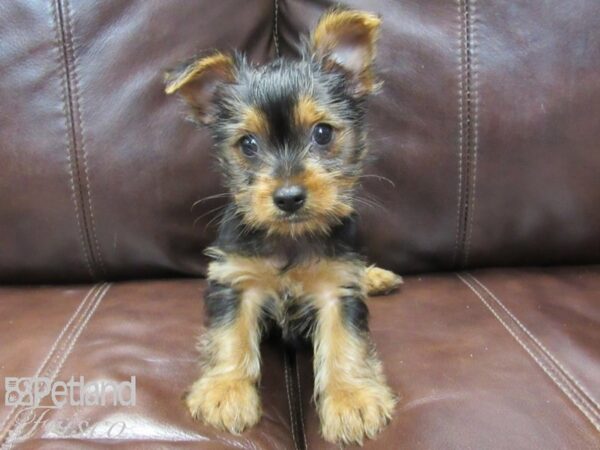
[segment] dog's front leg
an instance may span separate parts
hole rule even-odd
[[[313,337],[314,347],[315,394],[324,438],[332,442],[348,444],[355,443],[362,444],[364,436],[373,438],[390,419],[396,402],[396,397],[387,385],[382,370],[382,365],[376,355],[368,333],[367,318],[368,312],[364,300],[367,287],[360,284],[361,277],[356,276],[356,268],[347,269],[338,263],[331,268],[339,267],[342,271],[328,276],[319,284],[320,289],[313,295],[317,313]],[[328,286],[325,279],[336,280],[337,284]]]
[[[264,297],[263,292],[255,287],[238,288],[212,281],[209,286],[205,304],[208,321],[208,328],[202,339],[201,345],[204,358],[203,375],[193,384],[186,399],[187,405],[192,415],[215,427],[237,434],[256,424],[260,419],[261,413],[260,400],[257,387],[260,377],[260,355],[259,351],[260,337],[260,314]]]

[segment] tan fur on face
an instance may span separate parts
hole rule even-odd
[[[239,166],[246,168],[250,167],[250,163],[246,156],[242,153],[240,146],[240,140],[246,135],[251,135],[257,137],[264,137],[268,136],[269,130],[269,124],[263,112],[259,108],[252,106],[247,106],[241,113],[239,120],[233,121],[228,126],[231,135],[227,143],[227,152],[228,158],[236,161]]]
[[[299,129],[304,129],[308,134],[317,123],[325,123],[331,126],[334,130],[333,141],[327,147],[324,157],[328,157],[337,155],[347,139],[350,137],[350,131],[344,127],[339,119],[335,117],[320,106],[314,98],[308,95],[300,96],[299,100],[295,105],[293,114],[294,122]]]
[[[238,138],[241,138],[243,135],[248,134],[258,136],[267,136],[269,133],[269,124],[263,112],[256,107],[247,107],[243,114],[243,119],[238,131]]]
[[[263,111],[256,106],[240,106],[239,116],[234,119],[232,119],[230,123],[224,124],[224,128],[228,130],[229,137],[226,144],[233,148],[235,147],[236,153],[239,153],[239,142],[242,137],[246,135],[251,135],[257,137],[267,138],[270,130],[268,121]]]
[[[203,374],[192,386],[186,400],[187,405],[193,417],[201,420],[217,428],[226,430],[234,434],[254,425],[259,421],[261,414],[260,399],[256,388],[260,377],[260,358],[259,345],[260,331],[258,323],[262,305],[266,298],[265,293],[259,288],[249,288],[241,293],[239,312],[232,322],[224,325],[211,327],[203,337],[201,344],[204,358]]]
[[[243,213],[245,223],[254,228],[266,228],[268,234],[285,235],[293,237],[306,233],[315,235],[328,232],[331,226],[340,223],[341,219],[348,216],[355,210],[344,194],[352,187],[356,180],[353,178],[343,177],[336,173],[328,172],[316,162],[307,161],[301,174],[291,178],[287,183],[303,185],[307,192],[307,200],[301,213],[306,215],[306,220],[299,222],[287,221],[273,202],[272,196],[275,190],[284,183],[272,177],[269,173],[263,172],[258,174],[255,182],[248,190],[236,193],[235,198]]]
[[[317,123],[322,122],[330,123],[329,124],[335,127],[335,119],[328,114],[324,109],[322,109],[312,97],[305,95],[299,99],[294,108],[293,116],[295,124],[300,128],[309,129]]]
[[[275,157],[266,155],[254,165],[240,152],[239,141],[245,135],[252,135],[267,143],[271,129],[263,111],[253,106],[246,107],[241,113],[241,119],[233,122],[227,126],[230,130],[226,148],[228,160],[235,160],[241,169],[253,172],[254,180],[251,184],[241,183],[234,190],[234,198],[245,224],[252,228],[264,228],[268,234],[295,237],[304,234],[314,235],[327,233],[331,227],[353,212],[351,193],[358,176],[349,176],[337,170],[326,170],[324,166],[328,158],[339,155],[342,150],[354,137],[348,128],[344,128],[338,119],[317,104],[314,98],[304,94],[295,105],[293,112],[293,120],[297,128],[303,130],[309,140],[313,126],[322,121],[332,126],[334,130],[334,139],[319,156],[306,158],[298,175],[274,177],[273,161]],[[299,185],[305,188],[307,192],[306,204],[291,220],[273,203],[273,195],[277,189],[285,185]]]

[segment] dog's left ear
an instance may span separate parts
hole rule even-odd
[[[196,120],[206,125],[213,123],[215,119],[214,111],[215,95],[220,84],[235,83],[235,66],[232,56],[218,52],[211,55],[186,62],[176,69],[166,74],[165,78],[166,86],[164,91],[168,94],[179,93],[191,107]]]
[[[313,53],[322,63],[325,69],[341,71],[346,75],[350,83],[351,92],[358,97],[371,93],[378,85],[373,71],[373,64],[375,56],[376,44],[378,38],[381,20],[377,15],[367,12],[336,8],[325,13],[320,19],[311,36],[311,48]]]

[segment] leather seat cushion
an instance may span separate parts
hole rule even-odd
[[[598,432],[600,389],[600,266],[551,269],[497,269],[458,274],[438,274],[409,277],[398,294],[369,299],[372,333],[391,384],[401,397],[393,422],[376,441],[367,441],[364,448],[597,448],[600,443]],[[65,407],[47,412],[45,419],[99,424],[95,438],[78,433],[65,437],[39,427],[18,448],[104,448],[107,442],[116,447],[173,448],[177,447],[278,449],[333,448],[318,436],[318,421],[312,401],[312,368],[309,351],[285,352],[275,341],[263,345],[263,376],[261,388],[264,414],[259,426],[239,436],[218,432],[191,420],[180,398],[197,374],[195,341],[203,326],[202,293],[206,282],[193,280],[134,282],[72,287],[0,288],[0,312],[5,324],[0,329],[0,377],[41,375],[65,381],[71,376],[122,381],[136,375],[136,407]],[[14,424],[21,412],[5,406],[0,411],[1,437],[9,441],[28,429]],[[125,423],[125,429],[110,441],[104,434],[107,424]]]

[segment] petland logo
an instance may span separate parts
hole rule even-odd
[[[52,381],[46,377],[27,377],[23,378],[5,377],[5,406],[23,406],[33,408],[39,407],[42,401],[48,397],[50,405],[45,404],[43,408],[59,408],[67,404],[71,406],[104,406],[108,405],[135,406],[136,402],[136,377],[132,375],[130,381],[118,382],[106,380],[99,380],[86,383],[84,377],[80,376],[77,381],[73,376],[67,382],[59,381]]]

